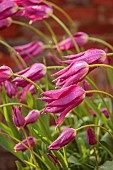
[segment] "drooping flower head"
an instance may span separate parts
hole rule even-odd
[[[83,87],[85,91],[92,90],[92,88],[88,82],[87,80],[84,80],[82,81]],[[88,97],[92,97],[93,95],[93,93],[87,93],[86,96]]]
[[[65,87],[73,84],[77,84],[79,82],[88,74],[89,68],[88,64],[86,62],[82,61],[77,61],[79,62],[74,62],[70,64],[70,65],[54,74],[53,75],[53,76],[57,76],[59,77],[54,80],[55,82],[56,80],[56,87],[61,86]]]
[[[103,113],[106,118],[109,118],[109,116],[107,108],[102,108],[101,107],[100,112]]]
[[[55,166],[58,162],[58,161],[57,157],[50,153],[47,153],[47,155],[53,163]]]
[[[0,2],[0,21],[1,19],[5,19],[5,18],[13,16],[17,11],[18,9],[18,7],[16,3],[12,1],[8,1],[4,0],[5,1]]]
[[[89,129],[88,127],[86,131],[87,141],[90,146],[91,144],[91,146],[96,144],[97,142],[95,134],[92,128],[90,126]]]
[[[30,147],[33,147],[35,145],[36,141],[35,138],[31,136],[28,137],[28,140],[26,139],[23,140],[22,143],[19,143],[15,145],[14,150],[16,153],[17,151],[21,151],[24,152],[25,150],[27,150],[26,146],[29,147],[29,144],[30,144]],[[27,145],[25,146],[25,145]]]
[[[9,17],[7,18],[1,19],[0,22],[0,30],[4,29],[8,27],[12,24],[12,20],[11,17]]]
[[[11,98],[16,95],[17,89],[15,85],[11,82],[7,80],[5,81],[1,84],[5,87],[6,91],[6,92],[9,98],[10,97]]]
[[[13,74],[13,72],[11,68],[7,66],[4,65],[0,67],[0,83],[5,81],[9,79]]]
[[[16,5],[23,6],[29,6],[36,5],[42,2],[42,0],[12,0],[18,4]]]
[[[88,36],[89,38],[88,34],[87,34],[83,32],[77,32],[79,33],[75,33],[73,36],[74,39],[78,46],[80,47],[84,45],[88,42]],[[59,41],[59,46],[62,51],[67,50],[73,49],[74,48],[74,44],[71,38],[70,37],[66,39],[60,42]],[[58,48],[55,44],[54,48],[58,50]]]
[[[35,123],[39,118],[40,114],[38,110],[32,110],[32,111],[28,113],[28,114],[25,118],[25,125],[32,123]]]
[[[25,5],[22,10],[21,10],[15,15],[19,16],[23,16],[29,18],[30,20],[29,24],[31,24],[36,21],[38,20],[42,20],[50,17],[53,12],[53,10],[51,6],[44,2],[39,3],[35,4],[37,5],[33,4],[35,5],[32,5],[28,6],[30,5]]]
[[[24,60],[25,61],[27,62],[34,57],[35,57],[42,53],[43,51],[43,43],[39,41],[33,41],[33,42],[23,45],[15,46],[13,47],[19,54]],[[15,57],[15,53],[13,56]]]
[[[67,128],[63,130],[58,138],[50,145],[48,147],[49,150],[59,150],[61,148],[74,140],[76,136],[76,132],[75,129],[71,128]]]
[[[39,80],[43,77],[44,77],[46,73],[46,69],[45,65],[44,65],[41,63],[36,63],[27,68],[17,73],[18,75],[22,75],[22,76],[27,78],[35,82]],[[26,87],[26,85],[27,85],[30,83],[25,80],[21,78],[17,77],[13,79],[13,81],[17,86]]]
[[[85,91],[80,87],[76,85],[70,85],[70,86],[55,90],[50,90],[42,93],[41,95],[44,96],[44,97],[40,99],[47,102],[48,102],[48,103],[45,108],[43,112],[41,113],[44,114],[48,112],[55,113],[53,114],[58,114],[60,115],[58,119],[57,120],[57,128],[63,120],[65,116],[66,116],[69,111],[71,111],[71,110],[82,102],[85,96]]]
[[[84,61],[89,64],[97,64],[104,63],[104,62],[106,59],[106,54],[104,50],[98,49],[89,49],[89,50],[82,52],[81,52],[78,54],[65,56],[65,58],[68,58],[69,60],[64,61],[64,63],[69,64],[73,62],[74,60],[74,62],[77,61],[75,62],[82,60],[80,61]]]
[[[14,107],[12,111],[13,117],[13,121],[16,127],[17,126],[19,129],[25,125],[25,120],[23,116],[22,115],[21,108],[19,106],[15,106],[17,107]]]

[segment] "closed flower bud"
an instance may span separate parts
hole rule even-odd
[[[92,89],[90,85],[87,80],[83,80],[82,83],[83,83],[83,87],[85,91],[92,90]],[[93,95],[93,93],[87,93],[86,96],[88,97],[92,97]]]
[[[32,110],[32,111],[28,113],[28,114],[25,118],[25,125],[32,123],[35,123],[39,118],[40,114],[38,110]]]
[[[65,56],[65,58],[67,58],[70,60],[64,61],[64,63],[69,64],[73,62],[74,60],[76,62],[81,60],[84,61],[89,64],[97,64],[104,63],[106,59],[106,54],[104,50],[98,49],[89,49],[89,50],[82,52],[81,52],[78,54]]]
[[[102,113],[103,113],[106,118],[109,118],[109,116],[108,112],[106,108],[103,108],[99,111]]]
[[[92,128],[90,127],[88,128],[87,128],[86,132],[87,140],[88,144],[92,146],[96,144],[97,142],[95,134]]]
[[[12,1],[2,1],[0,4],[0,20],[5,18],[10,17],[16,13],[18,9],[18,7],[16,3]]]
[[[54,164],[56,165],[58,162],[58,161],[57,157],[50,153],[47,154],[47,155],[53,163]]]
[[[9,16],[8,18],[2,19],[0,21],[0,30],[4,29],[8,27],[12,24],[12,20]]]
[[[15,2],[19,5],[22,6],[30,6],[39,4],[42,0],[12,0]]]
[[[42,3],[38,3],[33,5],[27,6],[26,4],[22,10],[21,10],[15,15],[20,16],[28,17],[30,20],[29,24],[31,24],[36,21],[38,20],[42,20],[47,18],[50,17],[53,12],[53,11],[52,7],[44,2],[40,2]]]
[[[45,108],[43,112],[41,113],[44,114],[48,112],[54,113],[55,114],[59,114],[59,116],[57,120],[57,128],[63,120],[64,118],[68,113],[70,111],[75,107],[79,105],[83,100],[85,97],[85,91],[80,87],[76,85],[70,85],[70,86],[55,90],[50,90],[42,93],[41,95],[46,97],[41,98],[41,100],[48,102],[48,103]]]
[[[8,80],[13,74],[13,72],[11,68],[7,66],[1,66],[0,69],[0,83],[6,81],[4,80]]]
[[[96,113],[92,110],[89,110],[89,113],[94,117],[96,117]]]
[[[25,150],[27,150],[26,146],[29,147],[29,144],[30,144],[30,147],[33,147],[35,144],[36,142],[35,138],[31,136],[28,137],[28,140],[27,139],[24,139],[22,142],[15,145],[14,150],[16,153],[17,151],[21,151],[24,152]],[[26,145],[26,146],[25,145]]]
[[[39,41],[34,41],[30,43],[24,45],[16,46],[13,47],[19,54],[24,60],[25,61],[27,62],[34,57],[35,57],[42,53],[43,49],[43,43]],[[13,56],[14,57],[16,57],[14,53]]]
[[[66,128],[66,129],[62,131],[59,137],[50,145],[48,147],[49,150],[58,150],[69,143],[75,139],[76,133],[75,129],[71,128]]]
[[[27,68],[17,73],[17,74],[29,79],[35,82],[39,80],[43,77],[44,77],[46,73],[46,69],[45,65],[44,65],[40,63],[36,63]],[[17,77],[13,79],[13,81],[17,86],[26,87],[29,83],[30,85],[30,83],[22,78]]]
[[[61,86],[65,87],[73,84],[77,84],[79,82],[88,74],[89,68],[88,64],[86,62],[82,61],[77,61],[79,62],[74,62],[72,63],[67,67],[57,72],[58,73],[53,74],[53,76],[57,76],[59,77],[52,81],[56,81],[56,87]]]
[[[25,120],[23,116],[22,117],[21,108],[19,106],[15,106],[17,107],[14,107],[12,111],[13,115],[13,121],[16,127],[17,126],[19,129],[25,125]]]
[[[84,45],[88,42],[88,36],[89,38],[88,34],[87,34],[83,32],[79,32],[75,34],[74,33],[73,37],[78,46],[80,47]],[[70,37],[64,40],[59,43],[59,46],[62,51],[67,50],[73,49],[74,48],[74,44],[71,38]],[[55,44],[54,48],[58,50],[58,48]]]
[[[10,81],[5,80],[7,81],[5,81],[1,84],[4,85],[4,86],[6,90],[6,94],[7,92],[8,97],[12,98],[14,95],[15,97],[15,95],[17,91],[15,85],[14,87],[14,83],[13,85]]]

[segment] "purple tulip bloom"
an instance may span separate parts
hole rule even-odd
[[[47,155],[53,163],[55,166],[58,162],[58,161],[57,157],[50,153],[47,154]]]
[[[39,80],[43,77],[44,77],[44,76],[46,73],[46,69],[45,65],[44,65],[40,63],[36,63],[27,68],[19,72],[17,72],[17,74],[29,79],[35,82]],[[18,77],[17,77],[13,79],[13,81],[17,86],[26,87],[29,83],[30,85],[30,83],[23,79]]]
[[[16,95],[17,90],[14,84],[9,81],[5,80],[7,81],[5,81],[1,84],[5,87],[7,95],[9,95],[7,96],[11,98]]]
[[[36,5],[24,6],[24,8],[17,13],[16,16],[21,16],[28,17],[30,20],[29,24],[31,24],[36,21],[38,20],[42,20],[50,17],[53,12],[53,10],[51,6],[43,2],[40,3]]]
[[[34,41],[30,43],[24,45],[16,46],[13,47],[19,54],[26,62],[33,58],[34,57],[35,57],[42,53],[43,51],[43,43],[39,41]],[[13,56],[15,57],[15,53]]]
[[[97,64],[104,63],[106,59],[106,54],[104,50],[98,49],[89,49],[89,50],[82,52],[81,52],[78,54],[65,56],[65,58],[69,58],[69,60],[65,61],[64,62],[64,63],[69,64],[73,62],[73,61],[76,62],[82,60],[80,61],[84,61],[88,63],[89,64]]]
[[[63,130],[58,138],[50,145],[48,147],[49,150],[59,150],[61,148],[74,140],[76,136],[76,132],[75,129],[71,128],[67,128]]]
[[[87,34],[83,32],[79,32],[75,34],[74,33],[73,37],[78,46],[80,47],[84,45],[88,42],[88,36],[89,38],[88,34]],[[67,50],[73,49],[74,47],[74,45],[72,40],[70,37],[64,40],[59,43],[59,46],[62,51]],[[54,48],[58,50],[58,48],[55,44]]]
[[[85,91],[92,90],[92,88],[88,82],[87,80],[84,80],[82,81],[83,87]],[[86,96],[88,97],[92,97],[93,95],[93,93],[87,93]]]
[[[36,142],[35,138],[31,136],[28,137],[28,141],[27,141],[27,139],[25,139],[22,141],[22,143],[19,143],[15,145],[14,150],[16,153],[17,151],[21,151],[23,152],[28,149],[25,147],[25,144],[28,148],[30,143],[30,147],[33,147],[35,144]],[[29,141],[29,142],[28,142]]]
[[[25,120],[23,116],[22,117],[21,108],[19,106],[15,106],[17,107],[14,107],[12,111],[13,117],[13,121],[16,127],[17,126],[19,129],[25,125]]]
[[[32,123],[35,123],[39,118],[40,114],[38,110],[32,110],[32,111],[28,113],[28,114],[25,118],[25,125]]]
[[[13,72],[11,68],[7,66],[4,66],[4,65],[0,67],[0,83],[5,81],[9,79],[13,74]]]
[[[18,7],[16,3],[12,1],[5,1],[5,0],[1,2],[0,5],[0,20],[5,18],[10,17],[16,13],[18,9]]]
[[[12,24],[12,20],[9,16],[8,18],[2,19],[0,21],[0,30],[4,29],[8,27]]]
[[[91,144],[91,146],[96,144],[97,142],[95,134],[92,128],[90,126],[89,129],[88,127],[86,131],[87,141],[90,146]]]
[[[58,119],[57,120],[57,126],[59,126],[61,122],[62,122],[64,118],[70,110],[71,110],[82,102],[85,96],[85,91],[80,87],[76,85],[70,85],[70,86],[55,90],[50,90],[42,93],[41,95],[46,97],[41,98],[41,100],[48,102],[48,103],[45,108],[43,112],[41,113],[44,114],[48,112],[49,112],[53,113],[58,114],[60,115]]]
[[[57,72],[58,73],[53,74],[53,76],[57,76],[59,77],[52,81],[56,81],[56,87],[61,86],[65,87],[73,84],[77,84],[79,82],[88,74],[89,68],[88,64],[86,62],[82,61],[77,61],[79,62],[74,62],[72,63],[67,67]]]
[[[101,111],[99,112],[103,113],[106,118],[109,118],[109,116],[108,112],[106,108],[103,108],[99,110]]]
[[[42,0],[12,0],[16,3],[18,4],[16,5],[23,6],[29,6],[36,5],[42,2]]]

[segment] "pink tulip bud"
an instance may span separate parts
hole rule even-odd
[[[42,93],[41,95],[46,97],[41,98],[41,100],[48,102],[48,103],[45,108],[43,112],[41,113],[44,114],[48,112],[55,113],[53,114],[58,114],[60,115],[58,119],[57,120],[57,128],[63,120],[64,118],[68,113],[70,111],[75,107],[79,105],[83,100],[85,97],[85,91],[80,87],[76,85],[70,85],[70,86],[55,90],[50,90]]]
[[[87,80],[83,80],[82,83],[83,83],[83,87],[85,91],[92,90],[92,88],[88,82]],[[92,97],[93,95],[93,93],[87,93],[86,96],[88,97]]]
[[[16,3],[12,1],[5,1],[5,0],[1,2],[0,5],[0,20],[5,18],[10,17],[16,13],[18,9],[18,7]]]
[[[55,166],[58,162],[58,161],[57,157],[50,153],[47,154],[47,155],[53,163]]]
[[[75,129],[71,128],[66,128],[66,129],[62,131],[59,137],[50,145],[48,147],[49,150],[58,150],[69,143],[75,139],[76,133]]]
[[[39,41],[33,41],[33,42],[23,45],[15,46],[13,47],[20,55],[23,59],[27,62],[31,59],[37,56],[43,52],[43,43]],[[14,53],[13,56],[14,57],[16,57]]]
[[[91,144],[91,146],[96,144],[97,142],[95,134],[92,128],[90,126],[89,129],[88,127],[86,131],[87,141],[90,146]]]
[[[46,73],[46,69],[45,65],[44,65],[40,63],[36,63],[27,68],[17,73],[17,74],[29,79],[35,82],[39,80],[43,77],[44,77]],[[13,81],[17,86],[26,87],[29,83],[30,85],[30,83],[22,78],[17,77],[13,79]]]
[[[11,68],[7,66],[4,66],[4,65],[0,67],[0,83],[6,81],[4,80],[8,80],[13,74],[13,72]]]
[[[56,81],[56,87],[61,86],[66,87],[73,84],[77,84],[79,82],[88,74],[89,68],[88,64],[86,62],[82,61],[77,61],[79,62],[74,62],[72,63],[67,67],[61,70],[54,74],[52,75],[55,76],[60,76],[53,81]]]
[[[88,34],[87,34],[83,32],[79,32],[75,34],[74,33],[73,37],[78,46],[80,47],[84,45],[88,42],[88,36],[89,38]],[[59,43],[59,46],[62,51],[67,50],[73,49],[74,48],[74,44],[71,38],[70,37],[64,40]],[[58,50],[58,48],[55,44],[54,48]]]
[[[99,111],[102,113],[103,113],[106,118],[109,118],[109,116],[108,112],[106,108],[103,108]]]
[[[32,110],[32,111],[28,113],[28,114],[25,118],[25,125],[32,123],[35,123],[39,118],[40,114],[38,110]]]
[[[95,112],[93,110],[89,110],[89,113],[94,117],[96,117],[97,116]]]
[[[16,127],[17,126],[19,129],[25,125],[25,120],[23,116],[22,117],[21,108],[19,106],[15,106],[17,107],[14,107],[12,111],[13,115],[13,121]]]
[[[4,86],[6,90],[6,94],[7,92],[8,97],[13,98],[11,97],[15,96],[17,91],[15,85],[14,87],[14,83],[13,85],[10,81],[5,80],[7,81],[5,81],[1,84],[4,85]]]
[[[12,20],[9,16],[8,18],[2,19],[0,21],[0,30],[4,29],[8,27],[12,24]]]
[[[30,136],[28,137],[28,140],[26,139],[23,140],[22,143],[19,143],[15,145],[14,150],[16,153],[17,151],[21,151],[24,152],[25,150],[27,150],[26,146],[29,147],[29,144],[30,144],[30,147],[33,147],[35,145],[36,141],[34,137]],[[28,142],[28,141],[30,141]],[[26,146],[25,146],[26,145]]]

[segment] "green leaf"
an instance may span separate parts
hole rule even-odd
[[[1,121],[0,123],[0,130],[1,130],[9,134],[11,133],[11,129],[3,123]]]
[[[28,91],[26,95],[26,97],[27,103],[30,108],[33,108],[34,106],[34,101],[32,96],[30,92]]]
[[[113,161],[106,161],[103,165],[99,166],[99,169],[97,170],[113,170]]]

